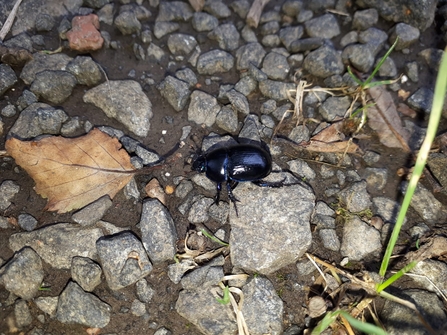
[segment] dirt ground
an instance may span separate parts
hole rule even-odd
[[[164,326],[175,334],[199,334],[198,330],[175,312],[174,306],[181,286],[172,283],[167,276],[167,264],[156,267],[146,279],[156,293],[148,307],[149,319],[133,316],[128,310],[135,297],[135,287],[131,286],[118,292],[111,291],[104,280],[93,292],[111,306],[113,311],[110,323],[102,330],[100,334],[152,334],[157,328]],[[104,49],[90,53],[91,57],[105,69],[109,80],[126,79],[131,70],[135,70],[135,79],[149,73],[157,84],[167,75],[187,64],[186,60],[169,67],[152,62],[136,60],[132,48],[133,44],[140,41],[137,36],[123,36],[113,27],[101,23],[101,29],[108,30],[114,40],[120,41],[122,48],[118,50]],[[187,121],[186,111],[176,113],[153,85],[143,87],[153,105],[154,116],[151,120],[151,130],[147,138],[139,138],[146,146],[163,155],[177,143],[181,135],[183,126],[189,125],[193,127],[192,134],[201,139],[212,131],[222,134],[219,128],[204,128]],[[3,216],[16,218],[20,213],[29,213],[38,220],[38,228],[54,223],[70,221],[70,213],[60,215],[42,210],[47,202],[33,191],[34,181],[8,157],[0,160],[0,181],[11,179],[20,184],[21,190]],[[312,277],[302,278],[298,276],[296,266],[292,265],[268,277],[284,302],[284,330],[293,324],[303,327],[306,323],[306,297],[313,284]],[[400,199],[398,188],[401,178],[395,174],[400,167],[411,168],[413,157],[387,148],[380,144],[374,134],[370,133],[371,139],[358,141],[361,148],[381,153],[380,164],[388,169],[390,177],[386,189],[370,196],[385,196],[392,199]],[[107,125],[128,132],[119,122],[109,118],[99,109],[81,101],[86,87],[76,86],[72,96],[61,105],[68,116],[78,116],[83,121],[89,121],[94,125]],[[139,235],[139,230],[134,226],[140,221],[141,203],[127,200],[121,191],[113,200],[113,206],[102,219],[122,227],[130,227]],[[136,177],[140,191],[152,177],[156,177],[162,185],[172,184],[173,176],[190,176],[190,168],[186,159],[197,150],[197,145],[189,139],[187,145],[178,151],[184,156],[173,165],[157,170],[152,174]],[[34,317],[42,313],[33,303],[29,303],[34,320],[29,330],[35,327],[44,329],[44,334],[85,334],[86,330],[83,326],[62,324],[54,319],[47,319],[43,325]],[[52,288],[47,291],[41,291],[39,296],[58,296],[70,278],[70,271],[56,270],[46,263],[44,283]],[[181,200],[170,196],[167,205],[174,219],[179,236],[183,238],[187,231],[194,228],[176,208]],[[434,25],[423,33],[420,39],[424,44],[412,49],[416,53],[429,46],[442,48],[445,44],[440,37],[439,29]],[[309,252],[329,262],[340,263],[341,254],[322,248],[318,234],[314,234],[312,246]],[[0,292],[0,333],[8,333],[8,318],[13,315],[13,307],[5,305],[9,293],[1,287]],[[0,256],[6,261],[14,254],[7,246],[10,235],[19,232],[20,228],[0,229]],[[14,104],[26,87],[21,81],[0,100],[0,109],[7,105],[7,99]],[[413,92],[420,86],[434,87],[435,73],[421,72],[419,82],[408,89]],[[54,30],[44,35],[47,50],[57,49],[60,45],[59,38]],[[206,86],[204,76],[197,76],[202,89],[217,97],[219,86],[218,81]],[[251,111],[256,113],[264,99],[259,92],[248,97]],[[7,133],[18,117],[3,118],[5,132],[0,138],[0,149],[4,148]],[[323,185],[318,182],[311,184],[319,200],[331,203],[323,194],[328,181]],[[240,75],[234,70],[222,75],[222,83],[237,83]],[[400,241],[405,241],[408,237],[406,230],[419,218],[411,211]],[[381,263],[358,263],[358,269],[377,271]],[[399,70],[408,59],[401,52],[392,55]],[[203,52],[217,47],[217,42],[207,39],[200,46]],[[181,23],[181,31],[201,39],[188,23]],[[291,150],[291,154],[312,160],[316,156]],[[158,11],[144,3],[153,14],[148,23],[153,26]],[[387,31],[394,23],[381,21],[377,27]],[[349,24],[334,42],[337,48],[339,40],[350,29]],[[169,53],[166,46],[167,35],[157,42]],[[360,171],[364,168],[362,160],[354,158]],[[437,193],[437,198],[447,205],[446,197]],[[400,286],[411,285],[410,280],[399,281]],[[75,52],[64,49],[64,53],[75,57]],[[217,228],[217,224],[211,222],[209,227],[212,231]],[[426,125],[426,120],[422,118],[418,121],[421,126]],[[440,126],[440,132],[446,128],[445,119]],[[319,163],[310,163],[312,168],[319,169]],[[167,135],[162,135],[161,130],[167,130]],[[15,69],[18,77],[21,69]],[[314,79],[313,83],[323,85]],[[242,21],[235,16],[234,21]],[[274,5],[269,3],[267,10]],[[166,172],[170,173],[169,177],[164,176]],[[404,249],[409,244],[403,244]],[[286,128],[293,126],[286,124]]]

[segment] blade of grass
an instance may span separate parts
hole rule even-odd
[[[367,89],[365,88],[369,88],[368,84],[370,83],[383,64],[395,47],[398,41],[398,38],[396,38],[396,40],[386,53],[381,59],[374,69],[370,75],[362,85],[362,88]]]
[[[382,329],[372,324],[366,323],[359,320],[353,317],[348,313],[346,311],[340,310],[339,313],[341,315],[348,321],[350,325],[358,330],[362,331],[364,333],[368,334],[383,335],[387,335],[387,332],[386,332]]]
[[[389,278],[384,282],[377,285],[376,289],[378,293],[379,293],[389,286],[405,274],[410,271],[416,266],[417,262],[418,261],[413,261]]]
[[[417,157],[416,163],[408,185],[400,211],[394,228],[382,261],[381,267],[379,273],[381,277],[384,277],[388,267],[391,256],[403,223],[404,219],[417,185],[419,179],[422,174],[433,141],[435,137],[440,119],[446,91],[447,87],[447,55],[447,48],[445,49],[440,66],[436,82],[432,108],[425,138]]]

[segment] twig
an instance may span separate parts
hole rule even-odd
[[[251,27],[257,28],[263,9],[268,2],[270,1],[268,0],[255,0],[252,5],[248,13],[246,18],[247,24]]]
[[[0,31],[0,42],[3,42],[4,39],[10,30],[13,23],[19,7],[22,1],[23,0],[17,0],[7,19],[4,24],[1,30]]]

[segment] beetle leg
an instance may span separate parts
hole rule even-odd
[[[231,182],[227,182],[227,190],[228,196],[231,201],[234,205],[236,214],[237,217],[238,215],[238,211],[236,203],[240,201],[233,195],[232,191],[238,184],[238,182],[231,180]]]
[[[270,182],[262,180],[258,180],[254,181],[251,182],[260,187],[268,187],[277,188],[290,185],[295,185],[293,184],[284,184],[284,182],[286,179],[285,177],[283,180],[276,182]]]
[[[215,201],[216,205],[218,205],[220,200],[220,199],[221,183],[217,183],[216,192]]]

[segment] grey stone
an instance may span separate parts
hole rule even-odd
[[[93,104],[102,110],[109,117],[114,118],[120,122],[138,136],[145,137],[149,133],[150,121],[153,115],[151,102],[147,96],[142,90],[141,86],[138,82],[131,80],[120,80],[118,81],[109,81],[102,84],[91,89],[85,93],[83,98],[84,102]]]
[[[428,334],[427,328],[422,323],[415,313],[401,304],[387,299],[381,312],[380,317],[386,327],[388,334],[393,335],[407,334],[418,335],[424,335]],[[435,294],[419,290],[408,290],[408,289],[398,295],[401,299],[408,300],[414,303],[424,319],[428,322],[433,329],[435,333],[442,334],[447,327],[447,318],[442,303]]]
[[[285,56],[275,52],[269,52],[265,57],[263,62],[263,66],[261,70],[272,80],[282,80],[286,79],[286,78],[289,73],[290,69],[289,65]]]
[[[343,227],[343,236],[340,251],[343,257],[348,257],[350,261],[361,261],[370,256],[377,257],[380,253],[382,248],[380,234],[375,228],[369,226],[357,217],[355,216],[346,221]]]
[[[18,81],[17,77],[14,71],[9,65],[5,64],[0,64],[0,97]]]
[[[225,106],[223,106],[219,112],[216,117],[216,125],[222,129],[230,133],[235,133],[238,127],[238,123],[237,112],[235,112],[232,108]]]
[[[149,165],[154,163],[160,160],[160,157],[154,152],[148,149],[147,149],[140,145],[136,146],[135,154],[140,158],[143,165]]]
[[[178,284],[185,273],[190,270],[195,268],[196,267],[196,263],[192,260],[185,259],[180,262],[168,265],[168,276],[171,281],[176,284]]]
[[[324,15],[312,19],[308,21],[304,24],[307,34],[311,37],[319,37],[325,39],[330,39],[340,34],[340,28],[335,15],[331,14],[324,14]]]
[[[206,1],[204,5],[203,10],[207,12],[215,17],[219,19],[222,19],[227,18],[231,16],[231,11],[223,1]]]
[[[336,233],[335,229],[320,229],[318,232],[321,239],[324,247],[327,249],[338,252],[340,248],[340,241]]]
[[[72,58],[62,53],[58,53],[49,55],[42,53],[35,53],[32,60],[27,63],[23,68],[20,77],[28,86],[33,82],[35,78],[37,73],[47,70],[54,71],[62,71],[66,70],[66,67]]]
[[[96,249],[94,245],[97,239],[104,235],[100,228],[89,228],[83,229],[77,225],[65,223],[58,223],[30,232],[17,233],[10,236],[9,241],[9,246],[14,252],[26,246],[33,248],[42,259],[56,269],[70,269],[73,256],[81,256],[96,259],[97,257]]]
[[[181,290],[175,306],[177,313],[196,326],[202,334],[209,335],[234,335],[237,331],[236,319],[230,304],[222,305],[216,299],[216,289],[212,287],[208,287],[208,288],[196,290]]]
[[[66,100],[71,95],[74,88],[77,83],[76,77],[69,72],[57,70],[57,71],[46,70],[39,72],[35,75],[35,79],[31,85],[30,89],[35,95],[44,99],[54,104],[60,104]]]
[[[267,79],[259,83],[258,85],[261,92],[265,97],[269,99],[273,99],[277,101],[288,100],[288,92],[296,89],[296,85],[293,83],[289,83],[281,81],[276,81]]]
[[[23,89],[22,95],[18,98],[16,103],[19,111],[21,111],[23,110],[32,104],[38,102],[38,100],[35,94],[30,91],[25,89],[24,91]]]
[[[51,297],[48,296],[44,297],[38,297],[34,299],[34,301],[38,308],[47,314],[51,317],[54,317],[56,314],[57,306],[59,297]]]
[[[188,120],[194,122],[198,124],[204,124],[210,128],[214,123],[217,115],[220,110],[220,107],[216,99],[212,96],[204,92],[198,90],[194,90],[191,95],[190,104],[188,110]]]
[[[365,176],[367,184],[367,188],[372,191],[383,190],[384,188],[387,184],[388,170],[384,168],[366,168],[365,170],[366,174]]]
[[[244,295],[243,310],[243,314],[249,330],[250,334],[256,335],[269,334],[276,335],[283,334],[283,315],[284,303],[278,295],[273,285],[268,279],[261,277],[255,277],[246,284],[242,289]]]
[[[365,210],[370,208],[372,203],[371,202],[370,197],[366,189],[367,185],[366,181],[363,181],[354,183],[350,186],[342,190],[339,194],[340,199],[343,204],[346,205],[346,209],[352,213],[357,213]]]
[[[304,31],[302,26],[294,26],[290,27],[286,27],[282,28],[279,32],[279,36],[281,41],[286,48],[291,52],[290,47],[293,42],[299,40],[302,36]]]
[[[102,271],[100,266],[92,260],[88,258],[76,256],[72,258],[71,275],[72,279],[80,285],[84,291],[91,292],[101,283],[101,277]]]
[[[154,36],[158,39],[162,38],[164,36],[176,31],[180,28],[179,24],[175,22],[156,22],[154,26]]]
[[[300,185],[286,186],[286,188],[260,188],[250,183],[243,183],[233,190],[233,195],[240,200],[237,204],[239,214],[237,217],[232,205],[230,209],[230,222],[231,226],[230,245],[233,266],[264,274],[269,274],[297,260],[307,249],[311,242],[310,225],[310,216],[314,206],[315,196],[311,191]],[[284,178],[279,174],[275,174],[275,178]],[[281,222],[281,229],[277,229],[277,224]],[[288,179],[291,176],[285,175]]]
[[[332,121],[344,118],[347,111],[351,104],[351,98],[348,96],[341,97],[330,97],[325,100],[320,106],[318,110],[320,114],[324,119],[328,121]]]
[[[423,31],[432,25],[435,16],[437,1],[433,0],[430,0],[418,2],[409,2],[405,0],[392,1],[374,0],[364,0],[363,2],[365,6],[377,9],[381,17],[388,21],[399,22],[403,22],[418,28]],[[403,11],[404,5],[407,10]]]
[[[307,178],[305,179],[307,180],[314,180],[316,176],[316,173],[312,170],[307,162],[301,159],[293,159],[295,160],[288,161],[287,164],[289,167],[290,171],[301,177]]]
[[[368,28],[368,29],[359,33],[359,42],[365,44],[367,44],[370,49],[370,50],[375,57],[380,51],[383,47],[388,38],[388,35],[383,31],[379,29],[372,27],[373,28]]]
[[[11,201],[14,197],[20,190],[20,186],[18,184],[11,180],[4,180],[0,185],[0,211],[4,211],[11,205],[12,201]]]
[[[321,230],[324,229],[335,229],[336,227],[335,220],[336,219],[331,216],[322,214],[315,214],[312,216],[311,223],[315,225],[316,225],[317,229]]]
[[[102,72],[100,66],[90,57],[82,56],[78,56],[68,63],[65,69],[76,77],[78,84],[83,85],[90,86],[94,86],[98,84],[102,79]]]
[[[233,89],[226,93],[227,98],[228,98],[233,109],[237,112],[239,112],[245,115],[248,115],[250,111],[249,108],[249,104],[247,99],[243,94],[238,92]]]
[[[177,71],[176,70],[175,76],[176,78],[185,82],[188,83],[188,84],[190,88],[195,86],[198,82],[197,77],[194,72],[194,71],[189,68],[184,68]]]
[[[172,332],[164,327],[160,327],[162,328],[157,329],[154,334],[155,335],[172,335]]]
[[[146,314],[146,305],[142,302],[137,299],[134,299],[132,302],[130,311],[131,311],[132,314],[138,317],[140,317]]]
[[[259,68],[261,64],[266,53],[266,52],[260,43],[249,43],[240,47],[236,52],[236,66],[238,71],[248,69],[251,63],[255,67]]]
[[[340,41],[340,46],[344,48],[345,47],[350,44],[353,44],[358,42],[358,32],[356,31],[351,31],[344,35]]]
[[[177,234],[174,222],[168,210],[156,199],[149,199],[144,202],[139,226],[142,234],[142,243],[150,258],[154,262],[160,262],[172,260],[174,258],[176,251]]]
[[[19,297],[25,300],[31,299],[38,294],[44,275],[41,258],[39,256],[34,250],[28,247],[20,248],[8,262],[0,268],[0,284],[4,286],[6,290]]]
[[[148,275],[152,270],[152,265],[141,242],[136,237],[134,234],[128,231],[124,231],[115,235],[103,237],[96,242],[98,254],[103,271],[108,284],[111,290],[118,290],[133,284]]]
[[[342,59],[346,64],[350,64],[358,70],[362,72],[369,72],[374,64],[375,57],[371,51],[371,49],[368,45],[364,44],[351,44],[344,49],[342,53]]]
[[[422,57],[425,61],[429,67],[429,68],[435,70],[433,71],[437,71],[439,67],[444,51],[441,49],[432,48],[428,48],[423,50],[417,54]]]
[[[247,75],[243,77],[235,84],[234,89],[247,97],[248,96],[256,90],[257,86],[257,79],[250,75]],[[263,71],[257,70],[264,75],[265,77],[267,76],[261,72]]]
[[[248,25],[245,25],[241,31],[241,35],[244,41],[248,43],[257,43],[258,41],[257,37],[255,33],[252,28]]]
[[[447,264],[443,262],[431,259],[426,259],[418,262],[411,272],[420,276],[412,276],[410,277],[422,287],[428,291],[436,293],[440,295],[439,291],[443,292],[447,292]]]
[[[14,313],[17,326],[20,330],[31,325],[33,319],[30,310],[26,301],[24,300],[20,300],[15,303],[14,308]]]
[[[222,279],[224,275],[223,269],[224,259],[222,256],[218,256],[207,264],[192,271],[187,274],[182,278],[181,283],[182,287],[187,290],[195,290],[200,287],[201,288],[205,288],[213,286],[217,286]]]
[[[38,223],[38,222],[32,215],[28,214],[20,214],[18,217],[18,223],[21,228],[27,231],[31,231],[35,229]]]
[[[59,297],[56,315],[57,320],[63,323],[74,323],[92,327],[103,328],[109,323],[111,314],[111,307],[91,293],[84,292],[80,286],[73,282],[69,282]]]
[[[400,210],[400,206],[398,202],[384,197],[376,197],[372,199],[373,213],[379,215],[385,222],[389,222],[393,224],[396,222],[397,217]],[[407,222],[405,218],[404,223]]]
[[[181,1],[168,1],[170,2],[161,1],[159,7],[159,11],[158,15],[156,19],[157,22],[162,21],[186,21],[190,20],[193,15],[193,11],[189,4]]]
[[[25,49],[30,52],[33,52],[33,45],[31,37],[26,33],[20,33],[22,34],[15,35],[4,42],[4,46],[11,48],[21,48]]]
[[[291,17],[295,17],[304,7],[304,3],[301,1],[290,0],[286,0],[283,4],[281,10],[287,15]]]
[[[188,216],[188,221],[194,224],[195,223],[202,223],[208,221],[209,217],[208,210],[213,203],[214,203],[214,199],[199,196],[199,197],[193,199],[193,202],[190,208]],[[213,184],[213,189],[215,189],[215,187]]]
[[[354,14],[352,24],[352,28],[358,30],[365,30],[377,24],[378,20],[379,17],[378,12],[375,8],[368,8],[370,9],[361,10],[357,10]]]
[[[294,127],[288,136],[288,138],[297,143],[305,142],[309,141],[310,137],[310,133],[308,128],[306,126],[302,125],[297,125],[299,126]]]
[[[419,79],[418,62],[414,61],[413,62],[409,62],[405,64],[405,72],[411,81],[416,83],[420,80]]]
[[[303,23],[313,18],[314,13],[310,10],[305,9],[301,11],[300,12],[297,17],[297,21],[300,23]]]
[[[234,64],[234,57],[230,54],[224,51],[216,49],[202,54],[199,57],[197,63],[197,70],[199,74],[207,75],[211,75],[219,73],[223,73],[227,72],[233,68]]]
[[[46,32],[51,31],[55,24],[55,21],[52,16],[43,13],[39,13],[36,18],[35,23],[35,28],[37,32]]]
[[[300,39],[292,42],[290,45],[289,50],[294,53],[309,51],[317,49],[323,45],[324,41],[322,38],[318,37],[312,37],[310,38]]]
[[[405,23],[398,23],[392,30],[389,39],[389,43],[394,43],[398,37],[399,39],[395,47],[396,52],[407,48],[414,43],[419,39],[420,33],[419,29]]]
[[[440,201],[435,198],[433,194],[422,185],[419,182],[418,184],[412,198],[410,205],[422,218],[426,223],[430,224],[434,224],[439,222],[443,222],[447,217],[447,211],[445,207]],[[406,192],[408,186],[408,182],[402,182],[402,193]]]
[[[141,24],[137,18],[136,13],[133,11],[122,11],[116,18],[115,16],[114,24],[123,35],[131,35],[131,34],[139,32],[141,29]]]
[[[153,43],[151,43],[147,48],[147,57],[151,59],[151,58],[156,60],[157,62],[161,62],[164,56],[166,56],[166,54],[163,50],[162,48],[161,48],[157,45]]]
[[[325,78],[331,76],[335,74],[341,74],[344,70],[344,68],[341,56],[338,52],[331,47],[324,45],[318,49],[311,52],[304,58],[303,67],[313,75],[321,78]]]
[[[380,68],[378,73],[380,77],[393,77],[397,76],[397,69],[396,65],[394,61],[391,57],[387,57],[382,64]],[[375,66],[378,66],[378,64],[380,60],[377,60]]]
[[[407,103],[409,106],[417,111],[422,111],[428,114],[429,113],[431,112],[432,105],[434,94],[432,90],[426,87],[420,87],[419,89],[408,98]]]
[[[5,117],[12,117],[16,115],[17,111],[15,106],[11,104],[7,104],[0,112],[0,114]]]
[[[154,289],[150,287],[146,280],[146,279],[143,278],[136,283],[136,293],[139,300],[144,303],[149,303],[154,295],[156,293]]]
[[[108,195],[102,197],[90,204],[86,206],[72,215],[72,220],[81,225],[84,226],[92,225],[101,219],[107,210],[112,206],[112,201]]]
[[[177,112],[178,112],[184,109],[189,98],[191,93],[189,89],[189,85],[184,81],[178,79],[171,76],[167,76],[157,87],[160,93]]]
[[[234,0],[229,6],[240,18],[245,19],[247,14],[248,14],[250,7],[251,3],[247,0]]]
[[[179,33],[170,34],[167,41],[168,48],[173,55],[188,55],[194,50],[197,45],[197,41],[193,36],[185,34]]]
[[[279,36],[275,34],[270,34],[272,35],[267,35],[263,37],[261,42],[263,46],[273,48],[279,47],[279,46],[281,43]]]
[[[280,27],[279,22],[277,21],[271,21],[264,23],[260,28],[261,34],[265,36],[266,35],[270,35],[275,34],[279,31]]]
[[[193,185],[191,181],[187,180],[184,180],[180,182],[180,183],[176,188],[175,192],[175,196],[180,198],[184,198],[189,192],[193,190]]]
[[[238,48],[240,39],[240,35],[235,26],[231,23],[226,23],[220,25],[207,34],[209,38],[217,41],[219,45],[219,48],[228,51],[234,50]]]
[[[217,18],[207,13],[201,12],[197,12],[193,14],[193,15],[191,23],[194,29],[199,32],[210,31],[216,28],[219,24],[219,22]]]

